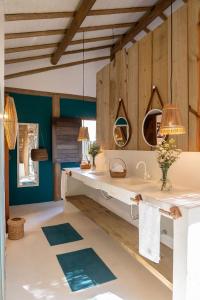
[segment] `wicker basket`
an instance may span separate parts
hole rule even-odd
[[[122,172],[114,172],[110,170],[110,176],[113,178],[125,178],[126,177],[126,173],[127,173],[126,169]]]
[[[127,173],[127,170],[125,162],[120,158],[114,158],[116,159],[112,159],[109,164],[110,177],[111,176],[113,178],[125,178]],[[112,163],[116,162],[114,161],[118,161],[118,163],[120,163],[123,167],[123,172],[118,172],[112,171]]]
[[[89,163],[87,164],[81,164],[80,167],[82,169],[90,169],[91,168],[91,164]]]
[[[8,238],[11,240],[16,240],[20,239],[24,237],[24,227],[25,219],[23,218],[12,218],[14,219],[10,219],[7,221],[8,227]]]

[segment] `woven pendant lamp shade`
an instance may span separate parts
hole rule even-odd
[[[89,141],[89,136],[88,127],[81,127],[80,126],[79,133],[77,141]]]
[[[14,100],[12,97],[8,96],[6,96],[5,101],[6,102],[4,114],[4,124],[5,134],[9,150],[14,150],[15,148],[17,136],[18,128],[18,119],[15,105]]]
[[[185,128],[182,123],[181,115],[180,112],[179,108],[175,105],[171,104],[166,104],[163,109],[163,111],[161,125],[160,131],[161,135],[175,135],[184,134],[186,133]]]

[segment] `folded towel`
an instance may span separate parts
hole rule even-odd
[[[139,253],[143,256],[151,260],[156,263],[159,263],[160,259],[160,215],[159,208],[155,207],[148,203],[144,201],[140,201],[139,204]]]
[[[124,170],[123,166],[119,164],[114,164],[112,167],[111,171],[116,172],[123,172]]]

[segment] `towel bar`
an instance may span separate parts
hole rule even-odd
[[[173,219],[174,220],[178,219],[178,218],[182,217],[181,211],[180,211],[179,207],[175,206],[174,206],[170,208],[170,211],[169,211],[159,208],[159,210],[161,214],[162,215]],[[130,199],[137,205],[139,205],[139,202],[143,200],[141,194],[138,194],[133,198]]]

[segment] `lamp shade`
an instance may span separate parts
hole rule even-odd
[[[162,119],[161,123],[160,134],[163,135],[175,135],[184,134],[186,133],[185,128],[182,123],[182,121],[181,116],[179,108],[175,105],[171,104],[166,104],[163,109]]]
[[[8,96],[6,96],[5,100],[6,106],[5,104],[4,117],[4,124],[5,134],[7,142],[8,147],[10,150],[14,150],[15,148],[17,136],[18,128],[18,119],[15,105],[14,100],[12,97]]]
[[[81,141],[89,141],[89,136],[88,127],[80,127],[79,132],[78,139],[76,140]]]

